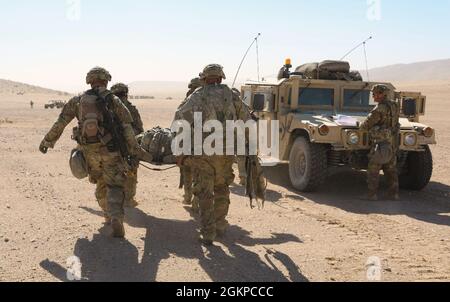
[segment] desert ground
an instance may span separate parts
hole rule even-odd
[[[401,191],[401,201],[366,202],[358,199],[366,190],[364,172],[344,171],[330,176],[325,187],[315,194],[302,194],[291,189],[285,166],[267,169],[266,173],[269,181],[266,206],[264,210],[250,209],[243,189],[237,185],[232,186],[232,202],[229,220],[231,227],[225,237],[210,248],[202,247],[197,240],[199,226],[196,215],[182,205],[182,191],[178,189],[179,174],[177,169],[161,173],[140,169],[138,193],[139,208],[127,211],[125,240],[112,239],[103,221],[94,197],[94,186],[85,181],[76,180],[71,174],[68,163],[69,154],[74,145],[70,138],[73,125],[69,126],[55,149],[43,156],[38,150],[39,143],[58,116],[59,110],[45,110],[43,106],[47,100],[62,98],[51,94],[0,95],[0,281],[68,281],[66,271],[70,257],[75,256],[81,260],[83,281],[366,281],[373,257],[380,258],[382,269],[381,281],[450,281],[450,84],[445,82],[396,85],[399,89],[421,91],[428,96],[427,114],[422,120],[437,130],[438,145],[432,147],[435,164],[434,175],[428,187],[421,192]],[[147,130],[157,125],[168,127],[180,100],[157,100],[136,100]],[[35,108],[31,111],[29,101],[35,101]]]

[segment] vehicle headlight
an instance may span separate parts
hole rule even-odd
[[[404,138],[404,144],[407,146],[412,146],[416,145],[417,141],[417,138],[415,134],[409,133],[411,134],[406,134]]]
[[[350,132],[348,135],[348,143],[351,145],[358,145],[360,141],[360,135],[359,137],[358,133],[354,132]]]
[[[318,128],[318,130],[320,135],[325,136],[329,135],[330,129],[327,125],[323,124]]]

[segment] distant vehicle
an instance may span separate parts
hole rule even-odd
[[[173,98],[171,97],[167,97],[166,100],[173,100]]]
[[[52,100],[45,104],[44,107],[46,109],[53,109],[55,108],[60,109],[64,107],[66,103],[66,102],[58,100]]]
[[[430,181],[433,169],[433,161],[430,145],[437,144],[435,130],[419,121],[426,111],[426,97],[419,92],[397,92],[391,83],[364,82],[358,72],[351,72],[348,62],[330,61],[303,65],[297,68],[295,72],[290,72],[290,60],[286,60],[286,64],[281,70],[277,81],[269,82],[247,82],[242,88],[242,97],[259,118],[270,122],[276,119],[280,124],[280,155],[282,163],[288,163],[290,180],[294,188],[303,192],[314,191],[325,183],[329,168],[349,166],[355,169],[366,170],[368,165],[368,155],[370,148],[369,134],[358,127],[364,121],[375,105],[371,95],[371,88],[377,84],[386,84],[392,91],[390,98],[398,102],[401,108],[401,128],[398,139],[399,144],[398,163],[400,186],[405,189],[420,190],[426,187]],[[321,63],[328,68],[320,68]]]
[[[129,99],[150,99],[152,100],[156,98],[153,96],[135,96],[131,95],[130,94]]]

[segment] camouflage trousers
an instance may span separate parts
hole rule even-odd
[[[238,165],[239,177],[241,181],[241,183],[246,181],[247,179],[246,162],[246,158],[244,157],[238,156],[236,159],[236,161]]]
[[[389,194],[391,195],[395,195],[399,193],[399,184],[397,164],[397,157],[394,155],[390,162],[384,165],[379,164],[374,162],[369,154],[368,177],[368,183],[369,195],[376,195],[379,189],[379,185],[380,171],[383,170],[384,174],[387,179]]]
[[[132,208],[134,208],[138,206],[138,204],[135,198],[136,197],[138,180],[138,169],[139,168],[135,167],[128,174],[127,172],[127,177],[124,190],[125,190],[125,207]]]
[[[193,210],[198,210],[199,208],[198,198],[194,196],[193,191],[194,184],[196,183],[197,179],[197,174],[195,168],[191,166],[191,164],[189,161],[184,163],[182,167],[180,167],[180,171],[183,183],[184,193],[184,200],[183,204],[188,205],[192,205]]]
[[[233,168],[234,156],[195,156],[186,159],[186,163],[195,169],[197,175],[193,191],[194,195],[198,198],[200,210],[201,230],[203,239],[214,240],[218,231],[224,232],[228,224],[226,218],[228,214],[230,202],[230,191],[229,187],[232,183],[234,179]]]
[[[95,194],[98,202],[106,217],[111,218],[124,219],[125,185],[127,181],[126,169],[118,152],[109,152],[106,147],[105,147],[100,144],[94,144],[92,145],[84,145],[80,147],[85,157],[89,171],[89,179],[91,183],[96,184],[96,190]]]

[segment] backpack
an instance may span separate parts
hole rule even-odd
[[[349,62],[344,61],[326,60],[319,63],[310,63],[304,64],[296,68],[295,73],[301,74],[305,77],[311,79],[334,80],[357,81],[363,81],[361,74],[357,71],[351,71]]]
[[[82,142],[87,144],[100,142],[100,138],[105,134],[105,130],[102,126],[104,121],[103,113],[101,111],[99,107],[98,100],[98,96],[88,91],[80,97],[79,116],[79,130]]]
[[[172,142],[174,135],[171,130],[166,128],[162,128],[158,126],[138,136],[138,141],[143,149],[149,152],[153,157],[153,162],[157,163],[161,163],[168,164],[173,162],[173,155],[171,147]]]

